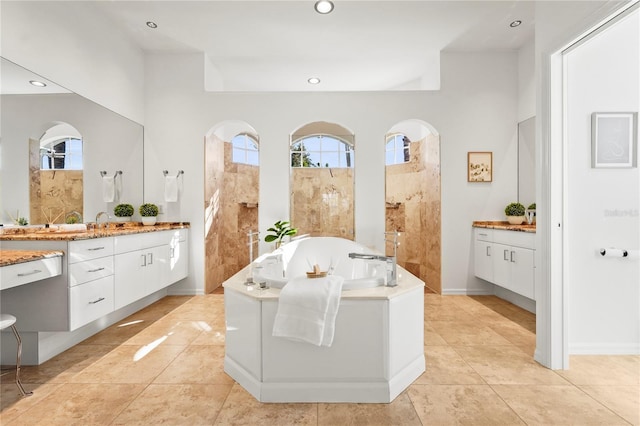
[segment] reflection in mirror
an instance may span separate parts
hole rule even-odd
[[[354,176],[353,172],[354,158],[354,134],[340,125],[332,123],[316,122],[307,124],[293,133],[291,137],[290,163],[291,167],[290,184],[290,222],[298,231],[298,235],[331,236],[354,239]]]
[[[138,205],[143,203],[143,126],[111,111],[3,58],[0,58],[1,118],[0,160],[2,188],[0,200],[0,222],[8,224],[18,211],[20,216],[29,216],[30,224],[42,224],[57,217],[56,223],[64,222],[67,217],[81,217],[91,221],[99,211],[106,211],[112,215],[115,205],[122,202]],[[112,175],[117,170],[122,170],[122,185],[114,201],[105,201],[102,192],[101,169]],[[32,80],[43,81],[47,86],[38,87],[28,84]],[[64,157],[64,169],[60,169]]]
[[[424,281],[429,289],[437,293],[441,292],[440,264],[441,252],[440,199],[440,137],[428,124],[418,120],[407,120],[397,124],[390,129],[385,138],[385,210],[386,254],[390,256],[396,253],[398,264]],[[398,240],[400,244],[394,249],[392,232],[401,232]]]
[[[526,207],[535,202],[535,194],[536,190],[535,183],[535,116],[518,123],[518,201]]]
[[[206,135],[205,144],[205,292],[210,293],[230,277],[250,263],[250,258],[258,253],[258,235],[248,236],[258,231],[259,171],[259,137],[254,128],[245,122],[233,120],[221,123],[216,126]],[[253,244],[249,245],[250,237]]]
[[[50,126],[39,140],[30,139],[29,144],[30,196],[30,218],[32,223],[63,223],[67,221],[82,221],[83,203],[82,139],[80,133],[72,126],[66,123],[61,123]]]

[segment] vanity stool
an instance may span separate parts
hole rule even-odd
[[[15,326],[16,321],[16,317],[12,315],[6,314],[0,314],[0,330],[3,330],[9,327],[11,328],[16,338],[17,342],[17,354],[16,365],[15,382],[23,396],[27,396],[32,395],[33,392],[26,392],[20,380],[20,368],[21,360],[22,344],[20,336]]]

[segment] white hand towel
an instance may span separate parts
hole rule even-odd
[[[178,180],[176,176],[165,176],[165,202],[178,202]]]
[[[273,331],[273,336],[282,337],[313,344],[317,346],[331,346],[334,338],[335,324],[344,278],[337,276],[330,276],[312,279],[302,276],[290,280],[281,291],[278,303],[278,308],[274,322]]]
[[[102,176],[102,184],[103,202],[113,202],[115,197],[115,178],[112,176]]]

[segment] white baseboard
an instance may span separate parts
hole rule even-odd
[[[570,355],[640,355],[640,343],[626,343],[622,344],[608,343],[570,343],[568,349]]]
[[[442,295],[492,295],[494,294],[492,290],[482,289],[469,289],[464,288],[460,289],[442,289]]]

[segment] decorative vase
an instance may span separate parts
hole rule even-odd
[[[116,222],[121,223],[125,223],[130,221],[131,220],[131,216],[124,216],[122,217],[116,216]]]
[[[143,216],[141,219],[143,224],[148,226],[151,225],[155,225],[157,220],[157,217],[155,216]]]
[[[507,216],[507,218],[508,222],[512,225],[521,225],[525,220],[526,219],[525,216]]]

